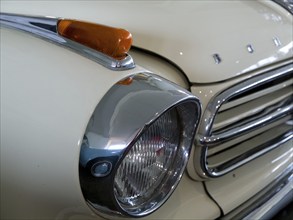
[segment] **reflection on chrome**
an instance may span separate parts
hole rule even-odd
[[[293,153],[293,148],[289,148],[291,149],[288,151],[276,158],[272,161],[270,162],[272,163],[276,163],[277,162],[288,155],[289,153],[291,158]]]
[[[290,51],[293,52],[293,42],[290,42],[290,43],[278,50],[280,51],[278,51],[279,53],[288,54]]]
[[[289,163],[289,168],[292,169],[293,165],[293,164],[288,162],[292,161],[292,158],[293,154],[291,150],[288,152],[290,152],[290,156],[288,157],[274,168],[271,172],[273,173],[277,171],[281,168],[288,163]],[[285,156],[288,154],[283,155]]]

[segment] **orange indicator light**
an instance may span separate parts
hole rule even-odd
[[[127,31],[123,29],[115,28],[98,24],[74,20],[64,19],[66,20],[59,20],[57,29],[59,34],[64,37],[84,45],[108,55],[109,56],[119,60],[125,58],[126,54],[129,50],[132,44],[132,35]]]
[[[133,81],[134,80],[130,77],[127,78],[118,82],[117,83],[117,84],[122,85],[130,85]]]

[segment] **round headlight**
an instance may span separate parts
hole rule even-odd
[[[88,125],[81,148],[80,161],[80,179],[82,191],[88,203],[100,213],[115,214],[136,217],[144,216],[151,213],[163,204],[175,189],[180,180],[186,166],[196,127],[200,114],[200,105],[197,99],[188,92],[171,83],[151,74],[140,74],[131,77],[131,85],[119,83],[112,87],[97,107]]]
[[[114,195],[122,209],[128,213],[134,215],[141,215],[154,209],[170,192],[170,186],[173,186],[177,179],[172,176],[178,176],[184,164],[184,160],[183,159],[181,167],[174,167],[177,161],[182,159],[182,153],[188,153],[179,148],[181,133],[179,118],[176,109],[172,109],[164,114],[143,132],[143,133],[133,145],[122,161],[117,170],[114,181]]]

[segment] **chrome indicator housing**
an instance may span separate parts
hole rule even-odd
[[[47,17],[37,16],[32,16],[16,14],[6,13],[0,13],[0,24],[5,27],[10,28],[29,33],[44,40],[48,41],[73,51],[100,64],[109,69],[117,71],[132,69],[135,67],[134,61],[130,55],[126,54],[124,58],[118,60],[102,52],[92,48],[86,45],[70,39],[59,34],[58,29],[58,24],[66,19],[48,16]],[[101,36],[101,39],[95,38],[98,42],[105,37]],[[119,42],[122,39],[118,39]]]
[[[201,113],[201,108],[199,100],[189,92],[166,80],[150,73],[139,73],[128,77],[115,84],[106,94],[97,106],[87,126],[80,152],[80,182],[83,194],[88,204],[101,214],[140,217],[150,214],[161,206],[168,198],[177,186],[186,166],[196,129]]]

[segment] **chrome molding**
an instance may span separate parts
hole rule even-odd
[[[290,131],[272,140],[249,151],[245,154],[227,162],[219,166],[215,169],[213,167],[209,167],[209,168],[215,176],[220,176],[235,169],[240,166],[258,157],[276,148],[283,144],[287,143],[289,141],[293,138],[293,131]]]
[[[203,115],[202,122],[199,128],[193,160],[194,167],[197,174],[203,179],[219,177],[266,153],[286,142],[292,138],[292,132],[286,135],[280,139],[276,139],[274,143],[270,142],[269,145],[259,147],[257,152],[251,151],[241,157],[229,162],[229,168],[224,166],[221,170],[213,169],[207,165],[207,161],[208,147],[227,140],[238,137],[248,132],[273,122],[278,119],[285,117],[291,114],[293,109],[293,104],[288,105],[289,100],[279,106],[275,106],[267,110],[270,114],[261,113],[261,116],[253,119],[248,123],[242,125],[242,126],[233,128],[224,132],[219,135],[212,135],[212,126],[216,115],[221,106],[228,100],[234,97],[266,83],[271,82],[283,76],[287,76],[293,72],[293,63],[280,68],[257,76],[240,83],[226,90],[214,97],[214,99],[210,101]]]
[[[251,122],[243,125],[241,126],[234,127],[218,135],[216,135],[216,133],[210,137],[204,137],[200,140],[203,144],[207,144],[210,146],[212,146],[221,142],[236,138],[241,136],[249,131],[256,130],[261,127],[273,122],[283,117],[289,116],[293,109],[293,103],[289,105],[284,105],[285,103],[290,102],[290,98],[286,99],[281,105],[277,105],[270,107],[269,107],[260,114],[253,117],[251,117]]]
[[[274,2],[278,4],[282,7],[286,9],[286,10],[292,14],[293,14],[293,1],[291,0],[271,0]]]
[[[134,68],[135,66],[134,62],[131,56],[127,55],[123,60],[117,60],[91,48],[82,45],[71,40],[65,38],[61,36],[57,33],[57,23],[60,18],[52,17],[41,17],[21,15],[4,13],[0,13],[0,22],[1,26],[14,29],[23,31],[31,34],[37,37],[41,38],[50,42],[71,50],[102,65],[107,68],[113,70],[125,70]]]
[[[280,210],[288,204],[293,201],[293,191],[292,187],[293,181],[292,169],[292,165],[290,165],[283,174],[278,177],[273,181],[266,187],[261,191],[253,197],[240,206],[221,218],[219,218],[223,220],[238,219],[270,219]]]

